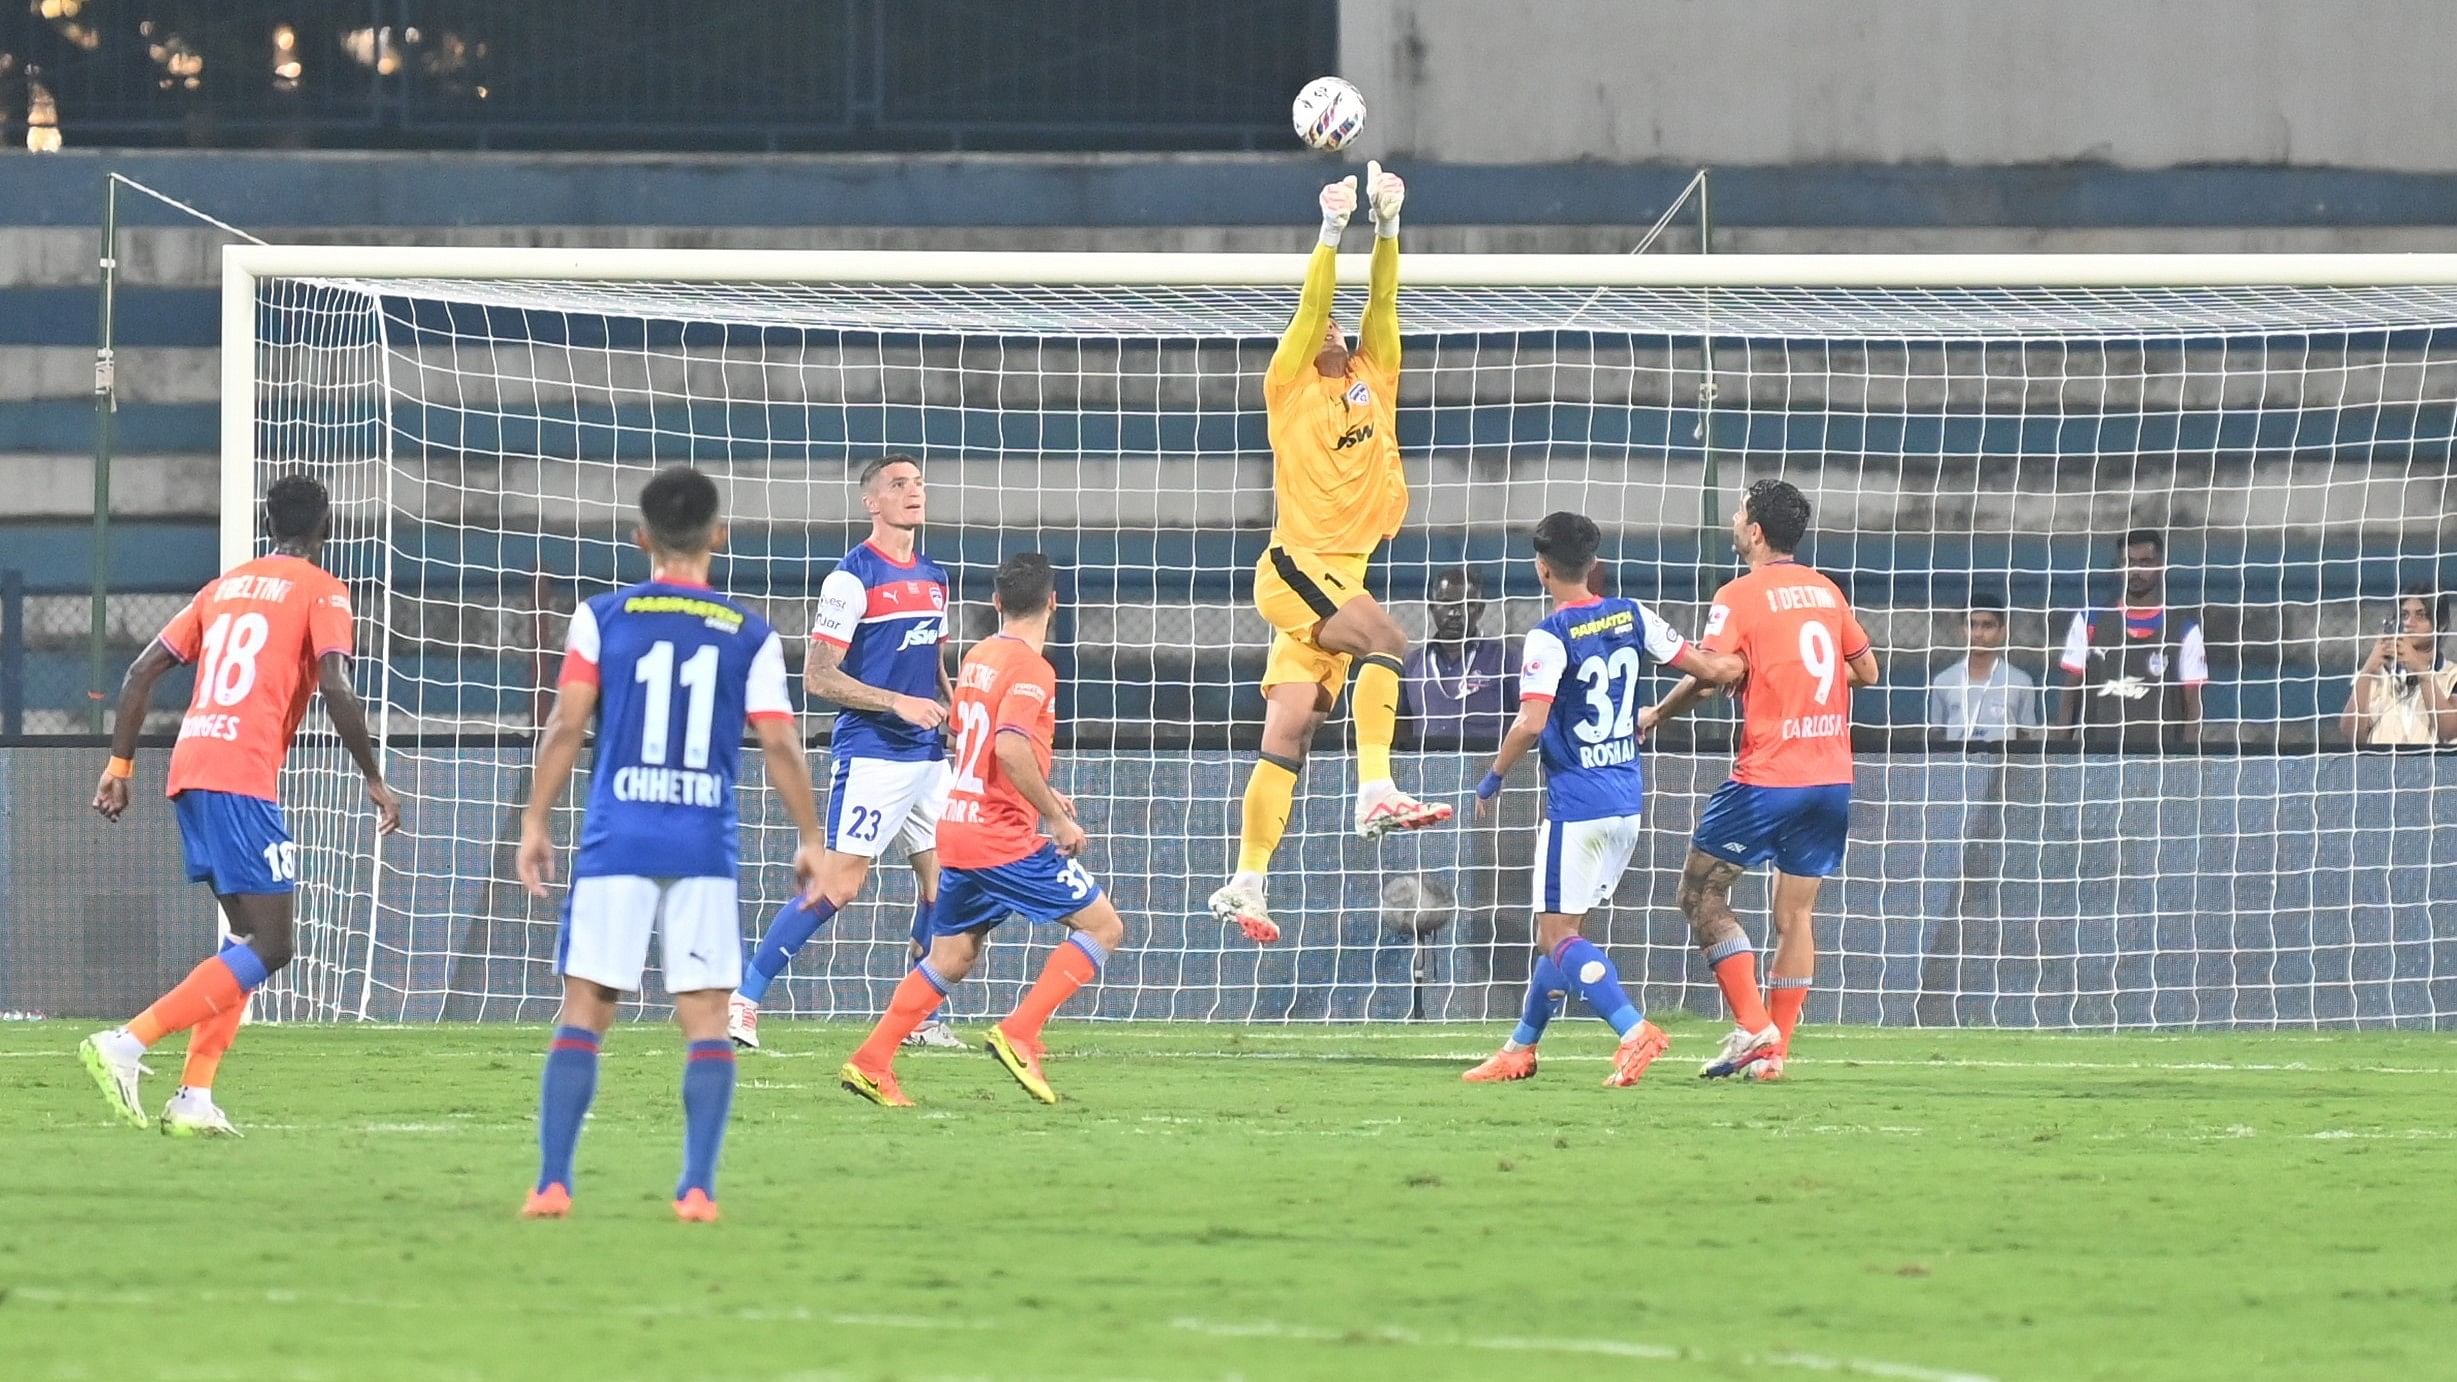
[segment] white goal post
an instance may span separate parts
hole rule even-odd
[[[1439,574],[1463,566],[1483,588],[1481,635],[1508,645],[1541,611],[1526,570],[1525,531],[1550,508],[1577,507],[1604,525],[1615,583],[1695,633],[1704,597],[1732,568],[1717,531],[1747,480],[1778,474],[1807,490],[1818,512],[1805,557],[1843,582],[1878,641],[1887,683],[1856,703],[1863,755],[1847,871],[1827,889],[1814,1021],[2103,1027],[2457,1022],[2457,758],[2351,752],[2338,710],[2401,585],[2457,588],[2457,255],[1765,256],[1407,255],[1402,264],[1402,444],[1416,503],[1372,579],[1416,635]],[[1303,277],[1304,255],[231,246],[223,259],[222,555],[227,565],[259,551],[256,499],[271,474],[304,466],[334,489],[337,569],[358,596],[361,687],[411,816],[408,838],[374,849],[348,762],[312,716],[284,790],[304,859],[299,961],[269,996],[277,1017],[510,1018],[544,1011],[556,914],[511,887],[505,833],[526,785],[526,737],[572,601],[626,578],[627,505],[655,465],[691,460],[719,477],[739,534],[720,579],[797,636],[826,565],[860,534],[847,469],[888,450],[920,457],[934,493],[924,547],[952,567],[970,622],[998,552],[1041,545],[1069,572],[1067,773],[1134,939],[1090,1006],[1099,1016],[1292,1020],[1504,1017],[1525,974],[1534,776],[1512,783],[1497,819],[1368,849],[1341,837],[1349,768],[1343,711],[1315,746],[1274,897],[1296,920],[1283,947],[1259,953],[1199,915],[1233,842],[1263,635],[1242,584],[1270,519],[1257,377]],[[2210,665],[2199,730],[2163,752],[2100,752],[2039,728],[1977,746],[1938,733],[1928,683],[1964,653],[1963,613],[2002,604],[2032,720],[2059,715],[2069,630],[2135,606],[2190,625]],[[1650,760],[1652,829],[1615,903],[1590,926],[1652,1006],[1713,1006],[1670,887],[1699,803],[1728,767],[1728,721],[1709,716]],[[885,866],[771,997],[776,1015],[872,1013],[897,973],[911,879]],[[755,936],[782,890],[783,820],[745,766],[745,934]],[[1461,798],[1490,755],[1480,720],[1402,756],[1419,793]],[[2155,529],[2167,567],[2154,606],[2120,593],[2122,538]],[[999,1004],[1028,973],[1023,935],[1003,940],[959,1014]],[[1485,691],[1472,648],[1453,678],[1462,697]],[[1739,898],[1752,934],[1769,943],[1759,894]],[[1367,262],[1341,260],[1343,290],[1362,286]]]

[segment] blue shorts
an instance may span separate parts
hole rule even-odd
[[[1700,817],[1693,843],[1696,850],[1732,863],[1751,867],[1771,859],[1780,872],[1797,877],[1828,877],[1840,871],[1849,828],[1851,784],[1792,787],[1755,786],[1729,780],[1713,794]]]
[[[994,927],[1017,915],[1034,922],[1054,922],[1079,912],[1101,896],[1101,889],[1079,862],[1064,857],[1046,842],[1037,851],[1018,861],[983,869],[943,868],[938,896],[929,924],[933,935],[950,935]]]
[[[295,849],[278,803],[244,795],[191,789],[172,797],[188,880],[208,882],[216,895],[285,894],[295,891]]]

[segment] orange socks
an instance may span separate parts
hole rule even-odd
[[[243,1009],[248,991],[231,964],[221,954],[201,962],[188,976],[127,1025],[125,1030],[143,1045],[151,1046],[165,1036],[194,1027],[219,1013]],[[251,952],[244,963],[255,964]]]
[[[1736,1025],[1753,1033],[1770,1025],[1770,1018],[1758,990],[1756,954],[1745,936],[1736,936],[1709,949],[1705,954]]]
[[[1772,1020],[1781,1033],[1783,1050],[1787,1052],[1813,981],[1811,976],[1777,976],[1770,977],[1766,1005]]]
[[[945,999],[947,989],[925,961],[908,970],[895,991],[888,1008],[861,1047],[853,1055],[852,1062],[866,1071],[887,1070],[900,1043],[929,1017]]]
[[[1048,1018],[1097,974],[1107,954],[1100,944],[1078,931],[1051,953],[1038,980],[1022,999],[1012,1014],[999,1025],[1011,1037],[1037,1043]]]
[[[183,1086],[193,1089],[208,1089],[212,1086],[222,1057],[234,1040],[243,1020],[245,1009],[243,1003],[215,1014],[193,1028],[181,1080]]]

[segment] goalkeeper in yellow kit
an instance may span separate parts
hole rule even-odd
[[[1402,180],[1369,164],[1367,191],[1376,228],[1368,300],[1354,352],[1332,316],[1337,244],[1358,202],[1354,177],[1327,185],[1321,193],[1322,227],[1294,316],[1271,360],[1264,387],[1274,465],[1276,528],[1256,571],[1255,606],[1276,630],[1262,682],[1266,706],[1261,752],[1244,793],[1237,873],[1208,899],[1214,916],[1264,943],[1279,938],[1265,899],[1267,868],[1288,824],[1302,761],[1356,661],[1360,663],[1352,698],[1360,785],[1354,827],[1365,838],[1436,824],[1452,816],[1450,806],[1420,802],[1394,786],[1390,766],[1407,638],[1388,611],[1365,590],[1365,569],[1378,546],[1399,530],[1410,499],[1399,459],[1395,423],[1401,351],[1396,301]]]

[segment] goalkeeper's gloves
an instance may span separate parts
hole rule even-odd
[[[1366,190],[1378,238],[1396,237],[1405,193],[1404,181],[1396,174],[1382,170],[1378,162],[1368,162]]]
[[[1351,176],[1324,186],[1319,199],[1323,217],[1319,241],[1322,246],[1336,247],[1357,205],[1356,177]]]

